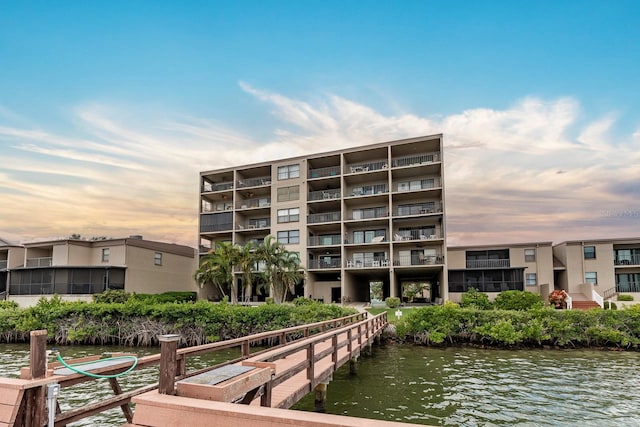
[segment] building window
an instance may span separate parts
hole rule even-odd
[[[161,266],[162,264],[162,260],[163,254],[158,252],[157,251],[154,255],[154,265]]]
[[[295,200],[299,200],[299,186],[295,185],[297,186],[283,187],[277,189],[277,198],[278,202],[291,201]]]
[[[525,262],[535,262],[536,260],[536,250],[534,249],[526,249],[524,250]]]
[[[595,246],[584,246],[584,259],[595,259],[596,257],[596,250]]]
[[[278,167],[278,179],[281,180],[296,178],[300,177],[300,168],[299,164],[294,164],[296,165],[292,165],[282,166]]]
[[[278,223],[298,222],[299,220],[300,208],[293,208],[289,209],[278,209]]]
[[[102,262],[109,262],[110,248],[103,248],[102,251]]]
[[[377,237],[384,237],[386,233],[384,229],[380,229],[376,230],[354,231],[353,234],[354,244],[366,243],[372,243],[373,239]],[[382,241],[381,238],[377,240]]]
[[[585,283],[594,284],[592,285],[597,285],[597,272],[586,272],[585,275]]]
[[[527,273],[526,276],[526,286],[536,286],[537,284],[537,277],[536,273]]]
[[[277,235],[278,239],[278,242],[284,244],[295,244],[299,243],[299,230],[290,230],[288,231],[279,231]]]

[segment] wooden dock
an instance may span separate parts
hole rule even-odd
[[[129,426],[190,426],[203,424],[197,420],[207,418],[206,425],[224,425],[211,423],[213,418],[221,420],[231,416],[234,427],[238,420],[246,418],[252,427],[284,425],[319,426],[329,425],[362,426],[393,425],[397,423],[386,423],[349,417],[340,417],[286,410],[308,393],[315,392],[316,408],[322,411],[328,383],[337,369],[349,362],[353,369],[361,353],[369,351],[374,340],[379,337],[387,323],[386,313],[367,319],[364,313],[342,318],[253,335],[236,339],[186,348],[178,348],[179,336],[165,336],[161,338],[161,354],[140,357],[136,369],[160,364],[160,381],[132,391],[123,392],[116,378],[108,380],[115,396],[96,402],[87,402],[81,407],[61,413],[58,405],[53,423],[59,427],[113,408],[121,407]],[[0,426],[45,426],[48,420],[47,395],[52,384],[59,389],[95,379],[76,373],[71,373],[46,364],[46,331],[32,331],[30,366],[22,369],[20,379],[0,378]],[[239,346],[241,357],[193,372],[186,372],[186,361],[189,357]],[[91,373],[110,374],[121,372],[127,368],[127,364],[90,363]],[[266,341],[278,343],[267,349],[253,351],[252,344]],[[131,402],[136,403],[135,413],[130,406]]]

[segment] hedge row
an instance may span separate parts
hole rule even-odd
[[[456,304],[448,303],[443,306],[433,306],[410,310],[397,326],[398,336],[410,339],[419,344],[432,345],[459,344],[467,343],[481,345],[514,347],[525,346],[594,347],[613,347],[629,349],[640,349],[640,307],[617,311],[597,309],[589,310],[557,310],[546,308],[519,311],[513,310],[480,310],[473,308],[461,308]]]
[[[23,309],[10,305],[0,307],[0,342],[27,342],[30,330],[47,329],[50,342],[60,345],[73,344],[111,344],[135,346],[158,345],[157,336],[165,334],[181,334],[184,345],[196,345],[309,323],[336,318],[356,313],[354,309],[346,309],[340,306],[317,303],[297,306],[288,304],[251,307],[201,301],[193,303],[149,303],[139,299],[130,299],[124,303],[103,303],[63,302],[55,297],[51,299],[41,299],[36,306]]]

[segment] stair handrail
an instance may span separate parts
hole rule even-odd
[[[601,307],[599,308],[604,308],[604,302],[603,297],[598,294],[595,290],[596,289],[592,289],[592,300],[596,302]]]
[[[612,287],[612,288],[607,289],[604,291],[602,296],[604,300],[607,300],[612,298],[618,294],[619,293],[616,287]]]
[[[567,311],[572,309],[572,300],[571,296],[567,293],[566,292],[565,301]]]

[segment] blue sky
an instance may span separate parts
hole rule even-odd
[[[77,234],[114,236],[142,234],[147,238],[196,245],[198,171],[431,133],[445,134],[445,149],[449,242],[459,244],[640,236],[640,130],[640,3],[635,1],[424,1],[216,1],[2,2],[0,18],[0,235],[20,242]]]

